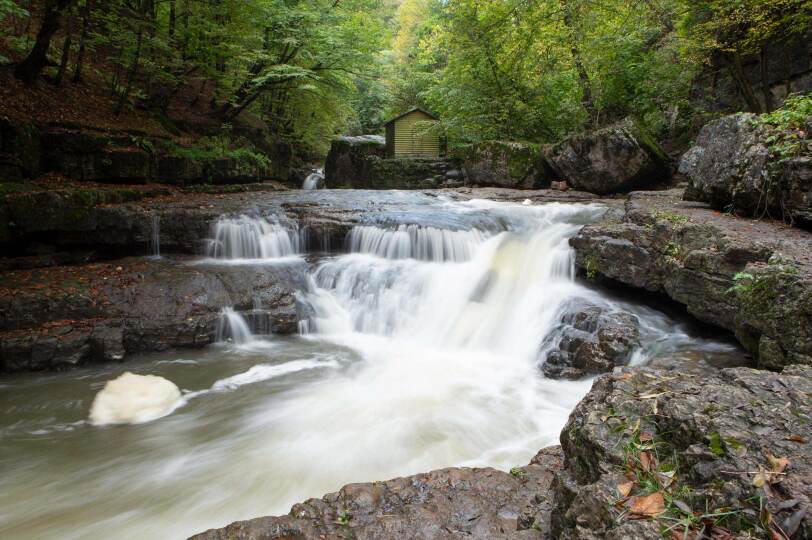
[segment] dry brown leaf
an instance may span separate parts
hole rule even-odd
[[[641,452],[639,457],[642,469],[646,472],[650,472],[652,464],[653,459],[650,453],[646,451]]]
[[[776,473],[783,473],[790,464],[790,459],[783,457],[778,457],[768,454],[767,457],[771,472]]]
[[[785,438],[785,440],[800,443],[802,444],[806,442],[806,439],[798,435],[793,434]]]
[[[653,436],[653,435],[647,432],[644,432],[640,433],[639,438],[641,442],[646,441],[652,441],[654,437]]]
[[[624,483],[618,484],[617,488],[622,497],[628,497],[632,490],[634,486],[634,482],[629,481]]]
[[[630,509],[631,513],[647,516],[654,516],[663,512],[665,507],[665,502],[661,492],[656,492],[646,496],[635,496],[630,499]]]

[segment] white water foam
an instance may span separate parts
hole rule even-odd
[[[251,384],[271,379],[293,373],[306,370],[324,368],[338,368],[340,363],[333,361],[299,360],[295,360],[283,364],[275,365],[261,364],[251,367],[248,371],[223,379],[216,381],[211,388],[214,391],[234,390],[244,385]]]
[[[138,424],[152,421],[167,415],[183,404],[182,394],[175,384],[164,378],[152,375],[138,375],[126,372],[117,378],[107,382],[105,386],[96,396],[91,407],[90,416],[91,423],[98,426],[112,424]]]

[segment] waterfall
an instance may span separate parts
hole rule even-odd
[[[579,287],[573,280],[573,259],[568,240],[580,227],[586,215],[597,215],[601,210],[595,206],[549,205],[534,207],[512,205],[516,214],[509,230],[491,235],[478,231],[455,231],[409,226],[384,229],[373,227],[357,227],[349,234],[348,243],[352,254],[325,261],[313,273],[314,291],[307,297],[313,314],[306,326],[310,332],[333,334],[362,333],[407,340],[434,347],[514,352],[527,360],[536,354],[542,340],[551,329],[559,305],[574,294]]]
[[[151,253],[154,258],[161,258],[160,245],[160,215],[157,213],[153,213],[151,221],[152,225],[151,229]]]
[[[208,241],[206,252],[207,256],[218,259],[271,259],[291,256],[298,253],[300,241],[298,231],[291,227],[287,227],[276,221],[269,221],[265,219],[242,215],[234,217],[221,217],[213,227],[213,238]]]
[[[223,342],[230,341],[239,345],[249,343],[255,339],[248,324],[244,318],[230,306],[222,309],[217,328],[217,342]]]
[[[365,253],[389,259],[417,259],[423,261],[450,262],[461,262],[469,260],[476,248],[486,240],[487,234],[478,230],[450,230],[412,225],[401,225],[393,229],[388,229],[375,226],[355,226],[348,235],[347,240],[349,251],[353,253]]]
[[[302,189],[307,190],[314,190],[323,187],[325,177],[322,169],[317,169],[307,176],[303,184]]]

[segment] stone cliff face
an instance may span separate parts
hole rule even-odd
[[[794,92],[807,92],[812,90],[812,32],[808,31],[787,40],[778,40],[768,43],[760,55],[751,55],[743,58],[741,68],[742,76],[751,86],[759,106],[763,110],[777,108],[788,95]],[[730,59],[721,54],[713,58],[711,64],[696,80],[692,92],[692,100],[700,104],[703,109],[728,113],[745,110],[751,110],[740,89],[733,74],[734,64]]]

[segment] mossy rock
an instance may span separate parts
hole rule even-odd
[[[630,117],[609,127],[587,132],[570,137],[555,146],[551,151],[550,163],[557,174],[573,188],[598,194],[609,194],[649,187],[666,182],[671,176],[671,167],[667,156],[650,133],[640,124]]]
[[[475,185],[533,189],[548,187],[551,181],[542,146],[532,143],[508,141],[487,141],[469,145],[457,151],[463,160],[463,166],[468,182]]]

